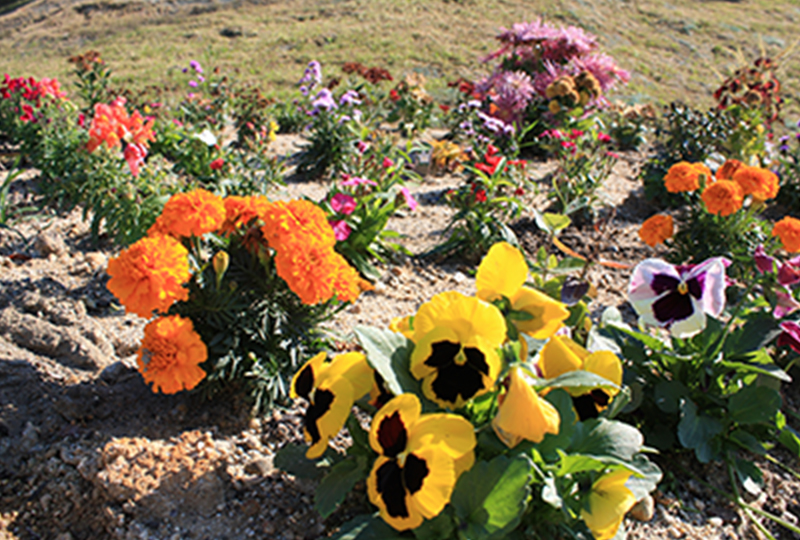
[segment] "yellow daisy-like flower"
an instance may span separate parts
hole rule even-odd
[[[490,302],[503,297],[508,298],[512,311],[524,312],[532,317],[528,320],[513,320],[514,324],[519,331],[527,334],[536,339],[546,339],[555,334],[569,314],[564,304],[539,291],[523,286],[528,276],[528,268],[523,255],[518,249],[505,242],[501,242],[493,245],[479,266],[476,278],[477,295],[480,299]]]
[[[369,434],[370,445],[379,455],[367,479],[367,488],[370,501],[379,508],[381,517],[397,531],[417,528],[425,518],[431,519],[438,515],[448,503],[458,477],[473,465],[476,440],[473,426],[463,417],[445,413],[421,415],[421,404],[414,394],[403,394],[389,401],[374,417]]]
[[[291,384],[290,397],[294,398],[301,397],[310,403],[304,417],[304,437],[310,445],[305,456],[310,459],[318,458],[324,453],[329,441],[335,437],[344,425],[355,401],[370,392],[373,382],[373,373],[363,354],[357,352],[347,353],[337,356],[330,362],[325,362],[327,355],[324,351],[307,361],[294,376]]]
[[[588,498],[588,508],[581,510],[581,517],[591,531],[596,540],[609,540],[615,537],[625,515],[636,503],[636,499],[631,490],[624,485],[633,473],[622,468],[602,476],[593,484],[591,493]]]
[[[610,351],[598,351],[591,353],[566,336],[554,336],[545,344],[540,353],[539,366],[544,377],[550,379],[572,371],[582,370],[593,373],[602,377],[618,386],[622,385],[622,364],[618,357]],[[615,395],[619,393],[619,389],[603,388],[588,389],[584,388],[569,388],[569,392],[573,398],[573,403],[580,419],[595,418],[606,408]]]
[[[501,369],[501,361],[497,351],[505,339],[506,330],[504,317],[496,307],[473,297],[467,297],[457,292],[451,291],[439,294],[421,306],[414,319],[414,338],[415,344],[410,363],[410,371],[415,378],[422,380],[422,389],[425,396],[443,407],[457,409],[473,398],[491,389]]]
[[[207,349],[201,338],[194,330],[191,319],[181,317],[177,316],[160,317],[149,323],[144,330],[144,337],[137,353],[137,366],[146,383],[152,383],[154,392],[160,391],[166,394],[173,394],[182,390],[192,390],[207,374],[199,365],[207,360]]]
[[[521,368],[517,366],[511,369],[508,376],[508,391],[498,398],[499,404],[497,414],[492,422],[492,426],[499,439],[509,448],[513,448],[523,439],[537,443],[541,442],[547,433],[558,434],[560,426],[560,415],[554,406],[540,397],[526,380]]]

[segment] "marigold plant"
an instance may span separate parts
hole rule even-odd
[[[775,224],[772,230],[772,235],[779,238],[783,246],[788,252],[793,253],[800,252],[800,219],[795,218],[790,216],[786,216]]]
[[[146,383],[152,383],[154,392],[160,391],[166,394],[172,394],[182,390],[191,390],[206,377],[206,372],[199,366],[209,358],[206,346],[195,331],[191,320],[176,315],[156,318],[144,328],[144,336],[137,354],[137,365]]]
[[[704,189],[701,197],[708,212],[715,215],[728,216],[741,209],[743,201],[744,194],[739,183],[727,180],[719,180]]]
[[[698,190],[701,186],[701,179],[704,178],[707,183],[713,179],[708,168],[702,164],[698,163],[680,162],[671,167],[664,178],[664,183],[667,190],[671,193],[690,192]]]
[[[753,167],[745,165],[737,168],[732,177],[733,181],[737,183],[742,189],[744,195],[752,195],[754,199],[761,201],[775,198],[779,190],[779,180],[776,174],[769,170],[758,167]]]
[[[659,244],[672,237],[674,233],[674,222],[672,216],[668,215],[658,214],[649,218],[643,223],[638,232],[639,237],[650,247],[654,247]]]

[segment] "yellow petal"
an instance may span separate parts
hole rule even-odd
[[[408,446],[408,450],[413,452],[420,448],[432,445],[440,446],[452,459],[458,459],[467,454],[471,454],[476,444],[476,439],[473,425],[463,417],[453,414],[437,413],[423,415],[411,428]]]
[[[589,355],[584,362],[583,369],[588,372],[598,375],[612,382],[618,386],[622,384],[623,371],[620,359],[612,351],[598,351]],[[610,396],[616,395],[620,390],[609,388],[604,391]]]
[[[333,379],[338,378],[343,378],[349,382],[353,389],[353,396],[356,401],[371,391],[374,379],[372,367],[367,363],[366,357],[361,352],[350,352],[336,356],[320,376],[320,381]]]
[[[379,456],[376,460],[370,473],[367,479],[367,486],[368,496],[370,500],[379,510],[382,519],[388,524],[397,530],[405,530],[418,527],[423,522],[423,516],[417,511],[411,511],[410,497],[407,492],[403,495],[408,513],[407,517],[390,515],[377,482],[377,474],[380,469],[388,463],[396,460],[382,456]],[[386,489],[386,486],[381,486],[381,489]]]
[[[442,451],[441,447],[434,446],[425,448],[410,454],[424,461],[428,468],[428,474],[424,479],[421,488],[410,496],[410,510],[418,512],[427,519],[431,519],[437,516],[449,502],[456,482],[454,463],[447,453]],[[405,464],[408,466],[408,459]]]
[[[511,298],[513,310],[526,312],[532,315],[533,319],[522,321],[515,321],[515,325],[519,331],[527,334],[536,339],[546,339],[552,337],[562,324],[569,316],[569,312],[564,304],[539,291],[525,287],[523,287]]]
[[[514,367],[509,374],[509,387],[498,408],[498,413],[491,423],[498,437],[511,449],[523,439],[537,443],[541,442],[547,433],[558,434],[560,425],[560,415],[553,405],[539,397],[525,379],[519,367]]]
[[[492,301],[502,296],[511,299],[524,284],[528,276],[528,267],[524,257],[520,250],[505,242],[499,242],[492,246],[478,267],[476,278],[477,295],[481,300]]]
[[[431,300],[420,307],[414,319],[414,342],[418,343],[427,333],[438,327],[448,327],[455,331],[461,343],[468,343],[473,342],[475,336],[481,336],[495,348],[502,344],[506,336],[505,320],[501,312],[494,306],[475,297],[468,297],[454,291],[448,291],[434,296]]]
[[[327,355],[325,352],[321,352],[310,359],[294,374],[291,384],[290,391],[290,396],[293,400],[300,396],[297,392],[296,386],[302,373],[303,375],[304,381],[300,384],[307,385],[309,376],[310,378],[311,387],[315,387],[317,383],[322,367]]]
[[[412,375],[417,379],[422,379],[436,371],[435,367],[430,366],[424,363],[432,356],[434,343],[447,342],[455,344],[459,344],[459,338],[455,331],[448,327],[440,327],[434,329],[426,334],[422,339],[417,342],[412,352],[409,368]]]
[[[584,358],[588,357],[589,353],[568,337],[560,336],[552,336],[542,349],[540,353],[539,366],[544,377],[549,379],[557,377],[563,374],[582,369]]]
[[[593,484],[591,493],[588,499],[588,508],[581,511],[582,518],[591,531],[596,540],[609,540],[615,536],[625,515],[633,506],[636,502],[635,496],[625,485],[632,473],[624,468],[602,476]]]
[[[316,389],[314,399],[317,403],[321,398],[324,392],[328,392],[334,396],[327,411],[315,421],[320,435],[320,440],[310,446],[306,454],[307,459],[316,459],[324,453],[329,441],[337,435],[344,425],[352,409],[354,402],[352,387],[348,381],[339,377]],[[304,433],[307,441],[311,442],[312,438],[306,426]]]
[[[380,454],[384,454],[385,446],[391,445],[400,437],[406,437],[406,448],[410,426],[414,424],[420,416],[421,410],[421,404],[416,395],[407,393],[395,397],[377,412],[373,418],[369,436],[370,444],[374,451]],[[398,427],[406,432],[401,435],[396,431]],[[398,418],[401,422],[397,424],[392,418]]]
[[[403,334],[407,339],[413,339],[414,333],[412,326],[412,321],[413,319],[411,315],[403,317],[396,317],[392,319],[389,325],[389,330],[394,332]]]

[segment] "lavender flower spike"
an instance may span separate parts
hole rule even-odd
[[[717,318],[722,312],[725,305],[726,269],[731,263],[726,258],[716,257],[705,261],[697,265],[675,266],[659,259],[648,259],[638,264],[633,271],[628,291],[629,300],[640,317],[640,322],[669,329],[673,336],[679,338],[690,337],[702,331],[706,325],[706,314]]]

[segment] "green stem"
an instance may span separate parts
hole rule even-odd
[[[779,461],[779,460],[768,454],[764,454],[764,457],[769,461],[783,470],[792,475],[800,481],[800,474],[791,468]]]
[[[736,481],[732,466],[730,462],[726,462],[729,477],[729,481],[732,487],[732,489],[735,495],[735,501],[754,525],[766,536],[772,540],[775,540],[773,535],[767,531],[765,527],[753,516],[751,511],[753,508],[746,504],[741,498]]]
[[[736,306],[725,326],[719,341],[712,354],[706,356],[713,361],[723,349],[724,345],[732,326],[742,309],[746,300],[756,284],[757,280],[749,280],[747,288],[741,299]]]

